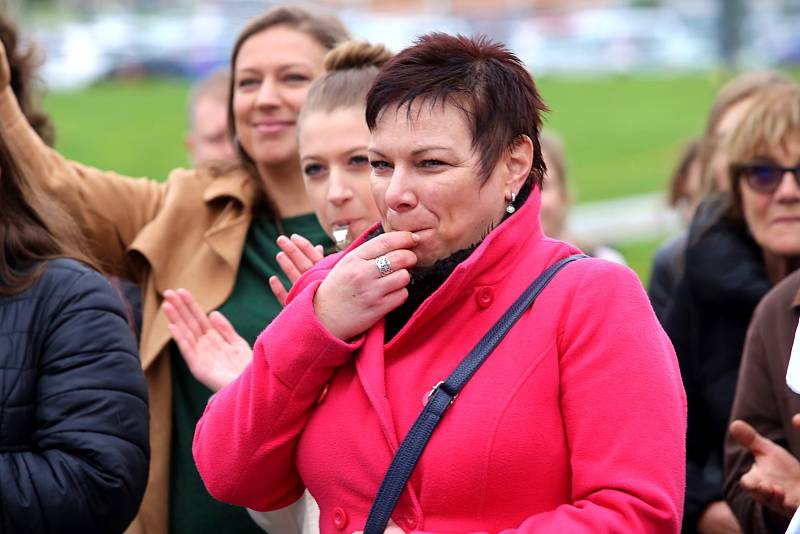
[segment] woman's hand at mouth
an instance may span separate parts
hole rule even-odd
[[[340,260],[319,287],[314,299],[314,308],[319,320],[331,334],[345,341],[356,338],[388,313],[401,305],[408,297],[407,286],[411,280],[409,270],[416,265],[417,258],[413,250],[420,238],[410,232],[395,231],[383,234],[363,244],[349,253]]]

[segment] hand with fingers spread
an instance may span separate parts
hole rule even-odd
[[[739,445],[749,450],[754,455],[754,463],[750,470],[741,477],[740,485],[752,494],[754,499],[764,506],[786,517],[791,517],[800,505],[800,461],[782,447],[761,435],[749,424],[741,420],[732,421],[729,431]],[[796,414],[793,420],[794,426],[800,426],[800,420]]]
[[[216,392],[237,378],[252,360],[252,350],[246,341],[238,335],[231,324],[221,313],[214,311],[207,315],[202,310],[190,292],[184,289],[165,291],[163,309],[169,320],[169,329],[182,355],[194,377],[210,389]]]
[[[383,234],[363,244],[346,255],[338,262],[319,287],[314,299],[314,309],[321,323],[335,336],[343,340],[353,339],[365,331],[388,313],[402,304],[408,297],[407,285],[410,281],[409,269],[416,265],[417,258],[413,250],[420,238],[409,232],[396,231]]]
[[[276,257],[279,264],[293,285],[301,275],[323,258],[323,247],[319,245],[315,246],[304,237],[294,233],[290,238],[281,235],[276,241],[281,250]],[[288,291],[277,276],[271,276],[268,281],[271,289],[281,305],[285,305]]]

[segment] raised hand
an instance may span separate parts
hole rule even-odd
[[[740,485],[751,493],[754,499],[761,504],[786,517],[791,517],[800,504],[800,461],[782,447],[762,436],[750,424],[737,419],[730,424],[730,433],[739,445],[749,450],[754,455],[754,463],[750,470],[741,477]]]
[[[283,235],[277,239],[277,243],[281,250],[275,257],[292,285],[305,272],[323,258],[323,249],[321,245],[314,246],[305,238],[297,234],[293,234],[290,239]],[[268,281],[271,289],[281,305],[285,305],[288,292],[281,281],[277,276],[271,276]]]
[[[408,297],[407,285],[410,281],[409,269],[416,265],[417,258],[412,250],[420,238],[411,232],[398,232],[385,233],[361,245],[344,256],[331,271],[317,290],[314,300],[314,308],[318,318],[331,334],[343,340],[349,340],[361,334],[389,312],[402,304]]]
[[[192,375],[207,387],[215,392],[236,379],[252,360],[252,349],[244,339],[236,333],[229,321],[220,312],[214,311],[207,316],[199,306],[190,292],[184,289],[165,291],[163,309],[170,322],[169,329]]]

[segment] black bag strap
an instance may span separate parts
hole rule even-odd
[[[524,312],[528,309],[558,271],[568,264],[576,260],[587,257],[582,254],[576,254],[562,259],[542,272],[468,354],[446,380],[440,382],[434,386],[429,395],[427,403],[399,447],[382,482],[372,506],[363,534],[383,534],[398,500],[433,432],[447,408],[452,405],[461,390]]]

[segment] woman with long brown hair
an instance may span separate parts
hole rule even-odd
[[[228,114],[240,161],[232,165],[173,171],[166,183],[130,179],[68,161],[46,148],[24,122],[9,91],[0,94],[0,123],[13,142],[11,148],[50,191],[55,192],[78,221],[100,262],[111,272],[139,282],[143,291],[143,324],[141,340],[141,362],[148,380],[151,408],[152,459],[147,491],[136,527],[148,533],[246,531],[256,528],[243,510],[218,504],[206,494],[191,457],[191,441],[195,424],[212,392],[194,379],[170,337],[167,320],[160,308],[166,289],[182,287],[194,292],[204,312],[219,309],[250,343],[281,308],[266,282],[271,275],[284,276],[274,256],[279,250],[275,239],[282,234],[305,234],[314,245],[330,243],[313,215],[305,192],[298,158],[295,123],[310,83],[322,73],[324,53],[349,36],[339,20],[297,8],[276,7],[251,22],[238,37],[232,53],[232,83]],[[0,88],[8,87],[8,73],[3,73]]]
[[[73,221],[54,203],[35,190],[21,172],[0,131],[0,479],[4,480],[0,491],[0,532],[122,532],[135,516],[145,490],[149,460],[147,391],[134,340],[114,288],[91,267],[92,262],[81,246]]]

